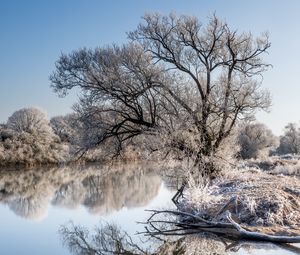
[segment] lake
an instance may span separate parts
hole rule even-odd
[[[145,209],[158,209],[174,207],[171,201],[175,191],[171,187],[173,182],[162,176],[161,172],[156,167],[152,167],[147,164],[130,164],[113,166],[103,166],[96,164],[90,164],[81,166],[47,167],[31,169],[5,170],[0,171],[0,240],[1,254],[21,254],[25,255],[44,254],[54,255],[74,254],[63,244],[60,230],[62,226],[79,225],[84,227],[92,232],[100,224],[112,223],[116,224],[140,244],[139,238],[135,232],[144,230],[144,226],[136,223],[146,220],[149,214]],[[226,251],[223,243],[212,239],[195,237],[196,236],[184,239],[186,247],[198,246],[202,254],[299,254],[300,249],[294,246],[282,248],[271,244],[238,243]]]

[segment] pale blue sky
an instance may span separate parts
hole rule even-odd
[[[241,31],[251,31],[255,34],[268,30],[272,46],[266,59],[275,67],[265,74],[263,85],[271,91],[273,98],[273,105],[270,114],[259,114],[258,119],[268,125],[276,134],[280,134],[285,124],[289,122],[299,122],[300,116],[300,1],[294,0],[253,0],[249,1],[235,0],[209,0],[205,1],[197,0],[182,1],[176,0],[125,0],[127,1],[97,0],[1,0],[0,7],[0,122],[4,122],[15,110],[27,106],[38,106],[46,110],[51,116],[64,114],[71,111],[71,106],[78,99],[74,93],[66,98],[58,98],[49,87],[49,75],[54,69],[54,64],[62,52],[67,53],[81,47],[91,47],[107,45],[114,42],[121,43],[126,41],[126,32],[133,30],[139,23],[142,15],[146,12],[156,11],[167,15],[174,10],[178,14],[188,14],[197,16],[202,20],[214,12],[220,17],[225,19],[231,26]]]

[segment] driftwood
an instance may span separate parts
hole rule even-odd
[[[177,210],[147,210],[152,213],[151,217],[145,222],[144,221],[146,231],[141,233],[146,235],[155,237],[164,236],[173,236],[204,233],[207,232],[232,238],[232,239],[243,240],[260,241],[276,243],[300,243],[300,236],[290,236],[272,235],[251,231],[237,223],[232,217],[232,214],[228,211],[225,212],[226,218],[226,222],[221,221],[207,220],[194,214]],[[178,216],[173,220],[161,220],[161,217],[156,217],[160,215]]]

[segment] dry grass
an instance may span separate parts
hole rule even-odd
[[[216,217],[222,221],[223,214],[217,215],[221,208],[229,201],[233,198],[235,198],[225,209],[231,211],[238,222],[251,226],[292,226],[298,229],[300,226],[300,182],[298,178],[294,177],[278,175],[273,175],[257,170],[248,170],[244,171],[233,170],[228,172],[221,177],[213,181],[208,185],[200,186],[199,184],[197,190],[193,185],[188,189],[182,202],[182,208],[212,219]]]
[[[289,164],[279,165],[275,167],[275,168],[270,171],[270,173],[275,174],[279,174],[295,176],[300,176],[300,163],[298,160],[297,162],[293,164]]]
[[[190,177],[188,181],[189,188],[186,192],[185,196],[189,207],[196,208],[197,208],[198,213],[205,215],[208,211],[210,208],[212,204],[217,205],[221,205],[223,198],[223,196],[218,193],[218,186],[214,185],[208,185],[207,183],[199,181],[195,181],[195,179],[191,177]]]

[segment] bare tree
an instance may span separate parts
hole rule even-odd
[[[172,14],[168,17],[157,14],[151,14],[144,17],[144,23],[139,25],[138,29],[129,35],[131,39],[139,41],[153,57],[157,61],[165,63],[165,71],[173,73],[180,73],[183,77],[184,81],[189,87],[193,87],[197,97],[191,102],[173,96],[183,109],[191,116],[199,132],[201,141],[203,145],[201,153],[208,156],[217,149],[222,141],[229,135],[238,118],[250,114],[255,110],[260,108],[264,109],[269,106],[270,100],[268,94],[261,91],[258,83],[254,78],[265,71],[268,65],[262,61],[261,56],[270,46],[267,35],[255,39],[251,34],[239,34],[235,31],[231,31],[227,24],[213,16],[206,26],[202,25],[197,18],[186,16],[177,17]],[[171,96],[175,91],[170,91]]]
[[[130,42],[125,46],[119,47],[98,48],[94,50],[81,49],[68,55],[62,55],[56,64],[56,70],[51,76],[52,87],[63,95],[70,89],[78,86],[84,92],[76,108],[89,129],[94,130],[95,126],[102,132],[96,132],[90,145],[95,146],[112,139],[116,142],[118,152],[125,143],[141,135],[166,135],[169,149],[183,151],[189,155],[196,155],[196,161],[205,156],[214,155],[231,132],[239,119],[251,117],[259,109],[267,109],[270,104],[269,93],[260,88],[262,73],[270,66],[261,59],[270,46],[267,34],[256,38],[250,34],[232,31],[226,23],[213,16],[206,25],[202,25],[196,17],[150,14],[144,16],[144,22],[139,25],[136,31],[129,33]],[[180,139],[173,134],[186,132]]]
[[[260,123],[249,123],[242,126],[239,135],[240,154],[241,158],[246,159],[251,158],[255,158],[266,155],[267,156],[272,148],[276,148],[278,146],[276,137],[273,134],[271,130],[267,128],[264,124]]]
[[[285,126],[284,135],[280,137],[280,144],[277,150],[279,154],[286,154],[290,153],[295,154],[299,154],[300,150],[300,130],[298,126],[294,123],[289,123]]]

